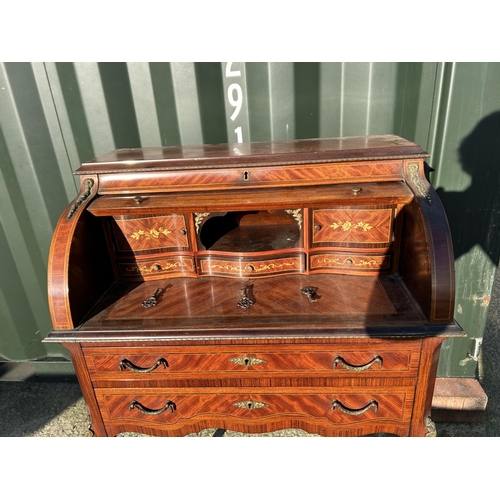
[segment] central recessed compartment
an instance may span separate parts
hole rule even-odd
[[[290,214],[285,211],[264,211],[245,211],[229,212],[224,215],[213,216],[205,221],[200,231],[200,241],[206,250],[211,250],[233,252],[257,252],[295,248],[300,246],[301,223],[295,219],[293,214],[298,212],[290,210]]]

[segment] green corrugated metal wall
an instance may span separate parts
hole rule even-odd
[[[474,376],[477,361],[467,357],[474,340],[483,336],[490,295],[499,259],[500,189],[500,63],[182,63],[116,63],[5,63],[0,65],[0,357],[13,360],[25,360],[69,358],[61,346],[40,343],[51,327],[46,297],[46,272],[49,247],[56,221],[67,203],[76,195],[76,184],[72,173],[83,161],[116,148],[268,140],[394,133],[416,142],[430,153],[430,180],[439,191],[449,215],[456,254],[457,292],[456,318],[468,333],[468,339],[446,341],[438,370],[441,376]]]

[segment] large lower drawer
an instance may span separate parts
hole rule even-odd
[[[178,377],[218,377],[222,373],[226,376],[250,376],[256,374],[278,377],[283,376],[289,377],[295,373],[311,372],[319,376],[358,377],[369,376],[404,377],[415,376],[418,368],[421,340],[410,341],[367,341],[363,343],[340,342],[327,345],[319,345],[315,344],[302,346],[286,345],[277,348],[250,345],[232,346],[206,346],[203,350],[199,347],[160,346],[150,347],[84,347],[85,359],[92,379],[131,379],[142,380]]]
[[[183,390],[175,389],[105,389],[95,391],[105,425],[122,426],[122,430],[136,426],[178,426],[187,423],[199,422],[206,427],[234,428],[237,423],[248,425],[257,424],[262,428],[269,424],[279,422],[284,425],[294,422],[298,426],[300,422],[316,425],[320,424],[341,426],[374,424],[378,423],[409,424],[411,417],[414,395],[414,388],[399,388],[390,390],[357,389],[331,390],[319,389],[291,392],[263,390],[249,392],[226,389],[213,390],[187,389]]]

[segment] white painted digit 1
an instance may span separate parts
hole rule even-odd
[[[242,127],[240,126],[236,128],[234,130],[237,136],[237,141],[238,143],[242,143],[243,142],[242,131]]]

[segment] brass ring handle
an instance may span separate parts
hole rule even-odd
[[[337,406],[340,410],[342,412],[349,415],[354,415],[354,416],[363,414],[371,408],[373,408],[375,414],[378,410],[378,403],[373,399],[364,407],[360,409],[350,409],[345,406],[337,400],[333,399],[331,407],[331,411],[334,411]]]
[[[149,368],[143,368],[136,365],[131,362],[125,358],[120,361],[119,366],[120,371],[128,369],[133,372],[140,373],[150,373],[156,369],[160,366],[162,366],[166,369],[168,367],[168,363],[165,359],[161,357]]]
[[[333,368],[336,368],[337,364],[339,363],[346,369],[350,371],[363,371],[369,369],[373,364],[378,363],[379,368],[381,368],[383,363],[383,359],[379,355],[375,355],[373,359],[368,363],[364,365],[359,365],[359,366],[348,364],[340,355],[336,355],[333,362]]]
[[[144,414],[149,415],[158,415],[164,412],[168,409],[172,414],[175,409],[176,411],[176,406],[174,402],[168,400],[163,408],[157,410],[153,410],[146,407],[134,399],[129,406],[129,411],[135,409]]]

